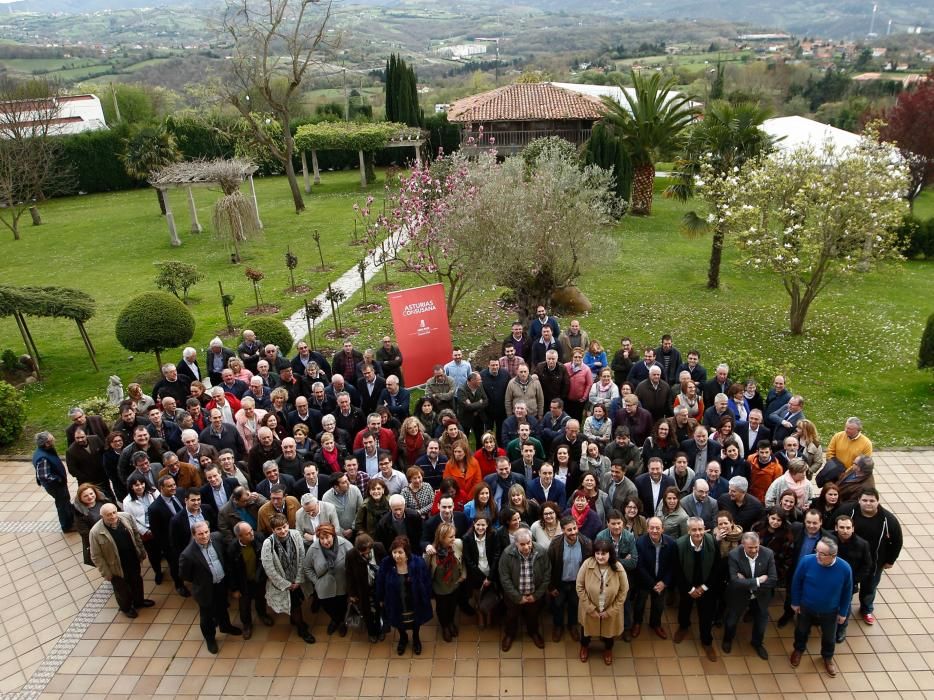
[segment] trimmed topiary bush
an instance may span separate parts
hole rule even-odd
[[[25,425],[26,419],[25,405],[22,392],[6,382],[0,380],[0,446],[12,444],[19,438]]]
[[[293,340],[290,332],[283,322],[273,317],[257,317],[246,323],[249,327],[263,343],[271,343],[277,346],[284,355],[290,350],[293,344]]]
[[[194,317],[181,300],[166,292],[147,292],[132,299],[119,314],[115,328],[116,338],[123,347],[133,352],[155,352],[157,363],[161,366],[161,351],[185,344],[193,337],[195,326]]]
[[[934,368],[934,312],[928,317],[921,341],[918,364],[919,369]]]

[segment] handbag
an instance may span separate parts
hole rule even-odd
[[[348,605],[344,623],[348,629],[360,629],[363,627],[364,621],[363,617],[356,603],[352,603]]]

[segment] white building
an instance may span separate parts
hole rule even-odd
[[[92,94],[64,96],[55,99],[55,115],[49,121],[49,135],[63,135],[107,128],[100,99]],[[8,116],[0,120],[0,138],[4,130],[3,125],[8,125],[7,130],[14,128],[28,128],[31,120],[45,120],[52,111],[47,102],[30,106],[29,102],[0,103],[0,111]]]

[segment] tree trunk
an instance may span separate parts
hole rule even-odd
[[[32,225],[37,226],[41,225],[42,223],[41,215],[37,206],[33,205],[29,209],[32,221]]]
[[[161,353],[159,349],[155,349],[154,351],[156,358],[157,362],[157,366],[160,370],[161,371],[162,364],[161,357]]]
[[[155,188],[160,209],[160,213],[164,216],[166,213],[166,205],[164,200],[165,196],[165,192],[159,188]]]
[[[639,165],[634,168],[632,203],[632,213],[638,215],[650,215],[651,213],[655,172],[654,163],[645,163]]]
[[[709,263],[707,289],[718,289],[724,239],[725,233],[721,224],[718,224],[714,229]]]
[[[285,161],[285,168],[295,208],[296,214],[302,213],[305,209],[305,205],[292,160],[290,152],[288,156]]]

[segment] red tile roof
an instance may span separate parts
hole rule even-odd
[[[510,85],[459,100],[453,103],[447,111],[449,122],[517,121],[577,119],[599,120],[604,114],[604,107],[601,101],[592,97],[560,88],[548,83],[531,83]]]

